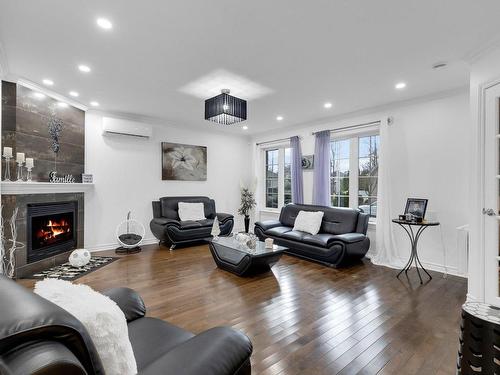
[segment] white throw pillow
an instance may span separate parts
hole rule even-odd
[[[204,203],[198,203],[178,202],[178,214],[181,221],[186,221],[191,220],[193,221],[206,219],[204,211]]]
[[[67,281],[52,279],[45,279],[36,283],[34,292],[46,299],[66,310],[80,321],[86,329],[90,336],[98,353],[105,371],[106,375],[130,375],[137,374],[137,366],[132,347],[129,339],[126,319],[124,314],[117,304],[108,297],[97,292],[85,285],[73,284]]]
[[[301,231],[309,233],[315,236],[319,231],[322,223],[322,219],[325,212],[320,211],[314,212],[308,211],[304,211],[300,210],[295,220],[293,230]]]

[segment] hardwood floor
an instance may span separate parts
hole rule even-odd
[[[347,269],[334,269],[285,255],[269,273],[251,278],[241,278],[217,268],[206,245],[170,251],[165,247],[147,246],[140,254],[130,255],[81,278],[76,282],[87,284],[98,290],[116,286],[128,286],[137,290],[143,297],[148,307],[148,315],[160,318],[194,332],[198,332],[219,325],[228,325],[245,332],[253,342],[254,348],[252,359],[253,373],[270,375],[301,374],[455,374],[460,308],[466,293],[466,280],[455,277],[442,278],[441,274],[432,272],[434,279],[421,287],[412,269],[410,280],[399,281],[395,276],[397,271],[388,268],[373,266],[367,261]],[[33,280],[20,280],[25,286],[33,286]]]

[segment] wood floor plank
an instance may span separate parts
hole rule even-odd
[[[252,278],[241,278],[216,268],[207,246],[203,245],[170,251],[164,247],[146,245],[141,253],[127,256],[77,280],[99,290],[117,286],[126,286],[136,289],[142,296],[148,308],[148,315],[166,320],[196,333],[217,325],[226,325],[239,329],[248,335],[254,344],[252,359],[253,373],[266,375],[331,374],[412,374],[441,375],[454,373],[461,303],[465,300],[466,280],[455,277],[442,278],[441,274],[433,272],[434,280],[421,286],[413,269],[408,279],[396,280],[396,270],[372,265],[368,260],[344,269],[334,269],[286,255],[275,266],[272,271]],[[18,280],[24,285],[32,288],[34,280]],[[114,252],[102,252],[108,256]]]

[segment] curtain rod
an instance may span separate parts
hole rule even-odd
[[[278,142],[281,141],[289,141],[291,137],[286,137],[288,138],[284,138],[267,141],[261,142],[256,143],[257,146],[265,144]],[[301,138],[300,136],[299,139]]]
[[[357,128],[361,128],[366,127],[377,124],[380,124],[381,122],[379,119],[378,121],[374,121],[366,123],[359,124],[355,125],[347,126],[339,128],[331,129],[326,129],[332,132],[336,132],[346,130]],[[314,135],[320,132],[321,131],[316,131],[311,133]]]

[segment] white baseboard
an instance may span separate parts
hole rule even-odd
[[[110,250],[116,249],[119,245],[116,241],[115,243],[99,244],[100,245],[88,246],[90,247],[85,246],[85,248],[91,252],[95,252],[99,251]],[[150,238],[148,239],[144,239],[141,245],[145,245],[156,244],[159,242],[158,239],[154,238]]]

